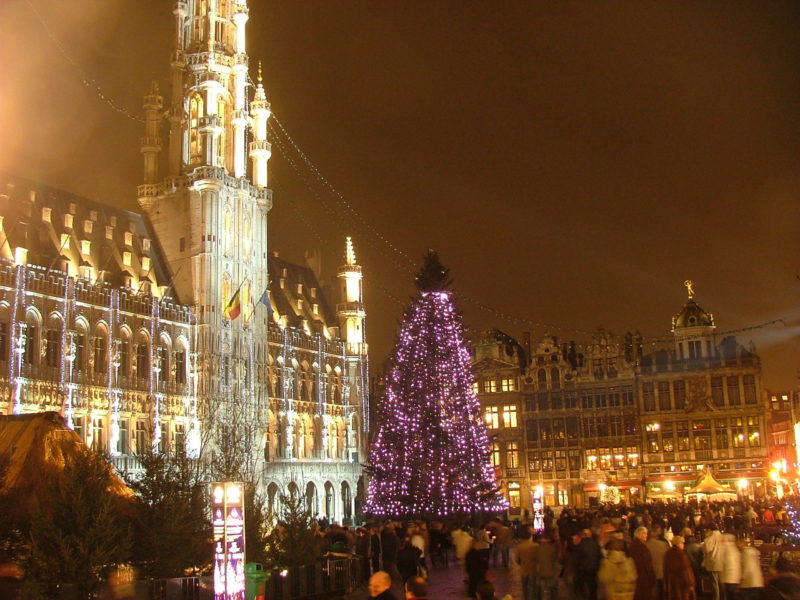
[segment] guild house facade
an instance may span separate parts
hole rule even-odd
[[[549,506],[587,506],[603,500],[644,501],[658,497],[679,496],[694,484],[701,471],[709,466],[717,479],[750,497],[767,494],[769,461],[765,393],[762,389],[759,359],[752,348],[745,348],[732,337],[716,338],[714,317],[697,305],[691,285],[685,306],[673,317],[671,341],[645,344],[639,333],[616,338],[601,329],[588,344],[562,343],[548,335],[533,344],[528,333],[519,341],[496,330],[475,344],[476,387],[492,437],[491,455],[502,489],[510,501],[512,515],[531,509],[537,499]]]

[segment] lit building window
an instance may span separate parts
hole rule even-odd
[[[189,119],[189,156],[190,162],[200,162],[202,155],[201,139],[199,130],[200,126],[200,120],[204,115],[204,103],[201,96],[199,94],[192,96],[190,102]]]
[[[487,380],[485,381],[484,382],[484,392],[487,393],[493,393],[497,391],[497,388],[496,381],[492,380]]]
[[[508,482],[508,494],[509,504],[510,508],[520,508],[521,505],[520,500],[520,484],[517,482]]]
[[[597,470],[598,462],[598,458],[594,450],[589,450],[591,451],[587,451],[586,459],[586,469],[589,471],[593,471]]]
[[[508,378],[501,380],[501,391],[505,392],[516,391],[516,380]]]
[[[613,469],[612,457],[608,448],[601,448],[600,461],[599,465],[601,470],[609,470]]]
[[[734,448],[743,448],[745,444],[745,437],[743,423],[741,418],[730,419],[732,423],[733,445]]]
[[[486,421],[487,427],[491,429],[495,429],[499,428],[499,408],[496,406],[489,406],[486,411]]]
[[[101,452],[105,451],[104,419],[100,418],[94,418],[92,421],[92,449],[97,452]]]
[[[504,427],[515,428],[518,426],[517,417],[517,409],[516,405],[504,405],[502,414]]]
[[[491,444],[490,455],[491,463],[493,467],[500,467],[500,444],[495,442]]]
[[[508,442],[506,446],[506,468],[518,468],[519,464],[518,442]]]
[[[477,395],[479,392],[479,384],[477,381],[472,383],[472,389],[473,393]]]
[[[761,443],[759,425],[759,417],[752,416],[747,418],[748,439],[750,447],[760,447]]]

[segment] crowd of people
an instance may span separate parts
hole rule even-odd
[[[783,507],[753,502],[717,503],[656,503],[631,506],[610,505],[584,509],[563,508],[557,516],[546,508],[535,531],[526,515],[515,521],[493,519],[475,528],[462,523],[425,522],[421,521],[372,523],[353,531],[333,526],[325,532],[325,542],[338,543],[343,551],[362,557],[369,566],[369,596],[390,600],[392,580],[402,583],[406,598],[427,598],[427,571],[438,563],[446,566],[453,556],[463,574],[467,595],[478,600],[493,600],[496,594],[489,575],[491,563],[500,568],[515,565],[521,576],[523,598],[513,600],[599,600],[694,600],[702,596],[715,600],[800,600],[800,580],[791,561],[782,556],[772,567],[772,575],[765,578],[758,544],[780,542],[781,526],[791,525]]]

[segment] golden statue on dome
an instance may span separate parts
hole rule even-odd
[[[687,279],[688,280],[684,281],[684,285],[687,289],[688,299],[692,299],[694,295],[693,283],[692,281]]]

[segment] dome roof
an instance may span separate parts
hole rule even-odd
[[[684,328],[701,327],[715,327],[714,322],[713,315],[707,312],[696,303],[693,298],[689,298],[686,304],[680,312],[673,317],[672,330]]]

